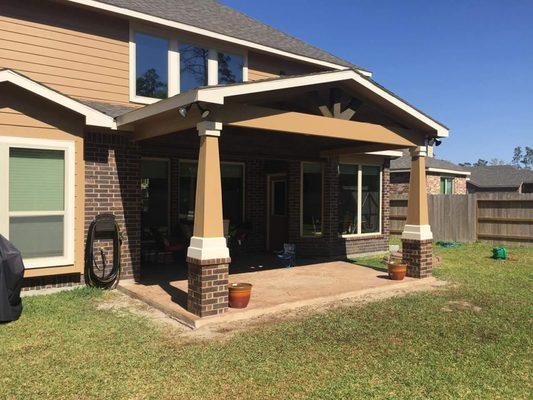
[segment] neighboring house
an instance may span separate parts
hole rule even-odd
[[[470,171],[466,168],[447,161],[430,156],[426,160],[427,193],[435,195],[438,194],[467,194],[467,182],[470,176]],[[411,158],[408,151],[404,150],[402,156],[396,159],[391,160],[390,167],[391,193],[396,194],[407,195],[409,187],[410,168],[411,164]]]
[[[468,168],[471,173],[471,178],[467,185],[468,193],[485,192],[506,192],[533,193],[533,171],[526,169],[519,169],[509,165],[500,165],[498,166],[490,166],[470,167]]]
[[[21,250],[26,264],[27,286],[62,285],[84,279],[84,249],[88,226],[98,213],[114,213],[122,230],[122,279],[139,278],[148,271],[141,258],[147,235],[192,235],[187,251],[189,270],[189,310],[203,317],[226,310],[229,254],[224,226],[236,227],[245,222],[251,231],[246,244],[248,252],[272,252],[287,242],[296,244],[298,256],[336,256],[389,249],[389,163],[399,149],[410,148],[415,156],[410,167],[422,171],[412,182],[410,195],[419,197],[425,190],[424,165],[428,140],[449,135],[446,127],[373,81],[371,72],[274,29],[213,0],[162,0],[140,1],[118,0],[0,0],[0,231]],[[404,234],[404,252],[411,276],[425,277],[431,273],[431,235],[426,209],[413,200]]]

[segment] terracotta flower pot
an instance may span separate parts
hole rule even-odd
[[[403,280],[406,274],[407,268],[407,264],[406,264],[402,262],[396,262],[392,261],[394,262],[389,262],[387,263],[388,269],[388,273],[391,280]]]
[[[251,294],[252,285],[248,283],[233,283],[228,286],[229,294],[229,307],[234,308],[246,308],[249,302]]]

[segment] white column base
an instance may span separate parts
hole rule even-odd
[[[222,237],[207,238],[199,237],[192,237],[190,241],[190,245],[187,251],[187,257],[199,260],[203,260],[222,259],[230,257],[229,250],[226,243],[226,238]]]
[[[411,240],[430,240],[434,238],[432,234],[430,225],[408,225],[406,224],[403,231],[401,238]]]

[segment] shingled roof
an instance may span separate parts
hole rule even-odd
[[[446,170],[462,172],[469,172],[470,170],[466,168],[445,160],[440,159],[433,157],[426,157],[426,168],[444,169]],[[400,170],[409,170],[411,166],[411,158],[408,150],[402,150],[404,154],[399,158],[391,160],[390,167],[391,171]]]
[[[471,173],[471,178],[470,183],[479,187],[489,188],[493,187],[498,188],[509,187],[518,188],[524,183],[533,183],[533,170],[519,169],[509,165],[502,165],[500,166],[492,166],[470,167],[468,169]]]
[[[353,64],[272,27],[246,15],[215,0],[97,0],[99,2],[161,18],[189,25],[236,38],[303,56],[351,68],[367,71],[366,69]],[[309,21],[310,24],[319,24],[321,21]]]

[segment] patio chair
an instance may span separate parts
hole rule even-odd
[[[284,243],[283,247],[283,251],[276,252],[278,259],[280,259],[283,265],[288,268],[296,266],[295,265],[296,252],[295,249],[295,244]]]

